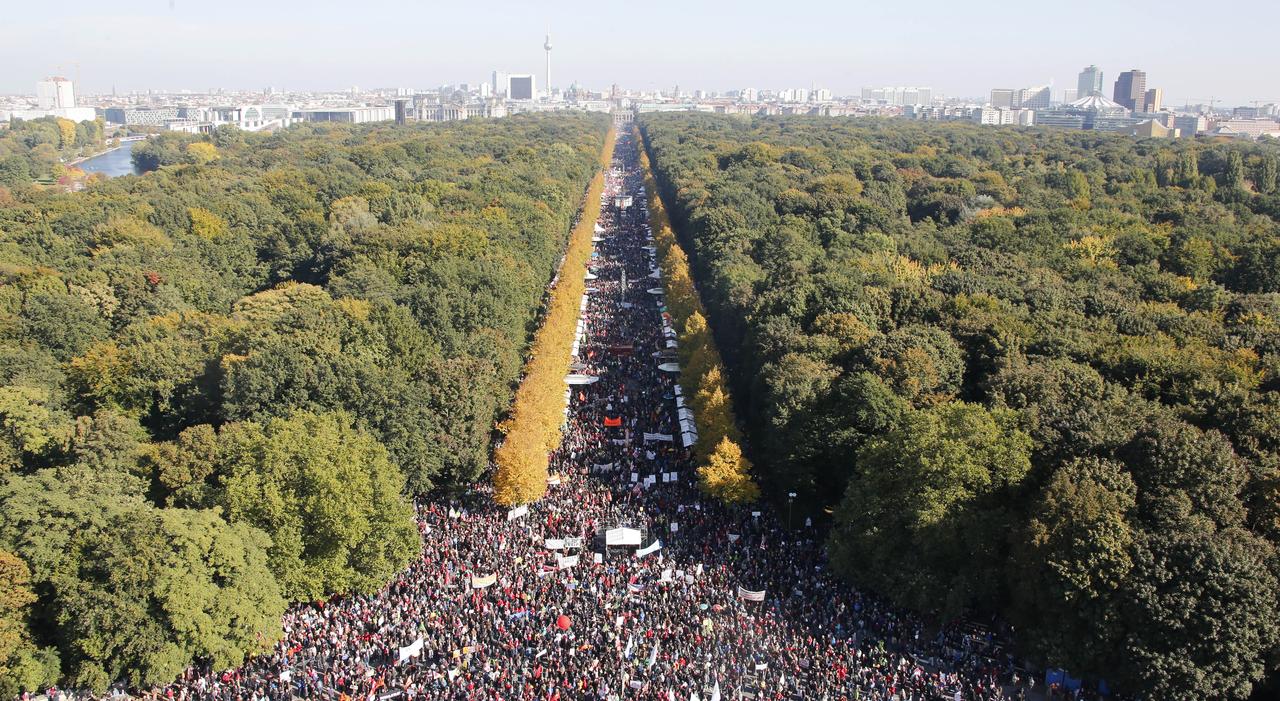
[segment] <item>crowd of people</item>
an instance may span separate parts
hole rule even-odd
[[[486,482],[454,502],[422,501],[416,507],[422,554],[379,593],[292,608],[285,618],[283,639],[270,651],[233,670],[194,670],[158,694],[171,699],[466,699],[806,699],[989,700],[1024,694],[998,636],[976,626],[931,627],[837,581],[829,572],[815,530],[797,522],[792,529],[763,507],[727,508],[700,494],[677,412],[678,375],[658,366],[671,362],[669,322],[665,321],[635,144],[625,133],[618,140],[607,184],[583,313],[583,332],[571,370],[590,384],[571,384],[563,443],[552,456],[547,497],[511,511],[496,505]],[[624,545],[608,545],[618,533],[631,533]],[[617,207],[618,196],[634,197],[629,207]]]

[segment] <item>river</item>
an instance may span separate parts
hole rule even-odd
[[[133,174],[139,174],[132,162],[132,151],[135,144],[141,142],[126,142],[116,149],[81,162],[76,166],[88,173],[101,173],[109,177],[114,177]]]

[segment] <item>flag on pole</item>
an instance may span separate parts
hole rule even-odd
[[[721,696],[720,687],[717,679],[712,694],[709,701],[721,701]]]

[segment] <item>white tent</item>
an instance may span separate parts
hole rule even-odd
[[[679,364],[674,362],[669,362],[667,363],[663,363],[658,366],[659,370],[667,372],[679,372],[680,368]]]
[[[566,376],[565,380],[568,385],[588,385],[599,381],[600,377],[578,374],[571,374]]]

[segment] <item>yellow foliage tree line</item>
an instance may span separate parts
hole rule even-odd
[[[696,469],[700,487],[708,494],[726,503],[748,503],[759,499],[760,490],[753,477],[751,465],[741,451],[742,436],[732,407],[731,394],[726,383],[723,361],[707,322],[705,310],[691,276],[688,258],[676,238],[650,169],[650,163],[637,131],[636,140],[645,177],[651,225],[663,278],[668,310],[679,333],[680,378],[686,400],[693,412],[699,438],[694,448]]]
[[[599,216],[604,183],[603,169],[590,183],[578,222],[571,233],[559,274],[551,295],[544,320],[534,338],[509,417],[499,427],[505,434],[504,442],[493,452],[496,471],[494,483],[496,501],[507,506],[530,503],[545,495],[549,453],[560,443],[565,406],[565,379],[577,326],[581,298],[585,290],[585,273],[591,255],[594,226]],[[611,128],[606,137],[601,157],[601,168],[608,167],[614,149],[615,133]]]

